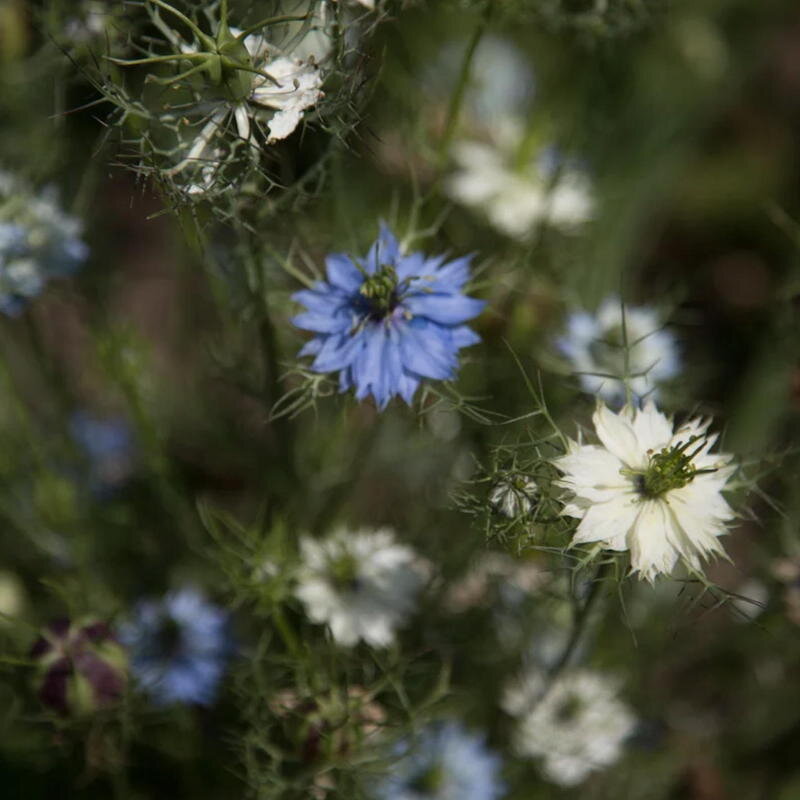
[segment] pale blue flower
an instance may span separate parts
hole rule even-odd
[[[338,253],[326,257],[327,279],[316,283],[312,289],[298,292],[292,297],[308,309],[293,319],[294,325],[317,334],[300,352],[300,356],[315,356],[310,368],[319,373],[338,372],[341,392],[354,387],[359,400],[371,395],[382,410],[394,396],[401,396],[409,405],[422,379],[450,380],[455,377],[458,366],[458,350],[479,341],[479,337],[465,323],[479,314],[486,303],[462,294],[462,288],[469,278],[471,255],[447,262],[445,256],[428,257],[421,253],[402,254],[397,238],[383,225],[379,237],[363,260]]]
[[[137,605],[133,618],[121,628],[120,640],[129,648],[132,674],[157,705],[176,703],[194,703],[205,705],[212,703],[232,649],[228,615],[225,611],[209,602],[196,589],[186,588],[169,594],[160,601],[142,601]]]
[[[557,346],[577,374],[584,391],[601,396],[606,402],[614,404],[624,401],[626,369],[631,392],[637,399],[656,396],[659,385],[677,375],[680,369],[680,361],[675,337],[665,326],[660,314],[652,307],[624,307],[625,339],[623,335],[623,307],[618,297],[608,297],[593,315],[579,310],[568,316],[566,333],[556,341]],[[627,341],[627,364],[625,341]]]
[[[499,776],[501,765],[500,758],[487,749],[482,736],[470,733],[453,721],[427,727],[414,742],[403,743],[399,760],[390,767],[390,774],[378,786],[375,794],[376,800],[496,800],[504,794],[505,788]]]
[[[88,257],[88,246],[81,240],[82,227],[79,220],[63,212],[50,189],[35,195],[20,181],[6,173],[0,173],[0,312],[12,315],[20,313],[29,300],[41,292],[49,279],[71,275]]]

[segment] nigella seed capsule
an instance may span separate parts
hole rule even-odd
[[[96,619],[73,623],[67,619],[58,619],[47,625],[31,648],[29,656],[36,663],[38,696],[42,704],[62,716],[89,714],[112,705],[121,697],[127,682],[127,654],[107,624]]]

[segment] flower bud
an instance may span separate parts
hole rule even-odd
[[[64,716],[89,714],[112,704],[120,698],[127,681],[127,654],[106,623],[90,619],[77,624],[65,619],[58,619],[46,626],[32,647],[30,653],[38,668],[37,682],[39,700],[46,706]]]

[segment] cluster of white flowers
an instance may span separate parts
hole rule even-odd
[[[517,719],[515,742],[519,754],[541,760],[542,770],[547,779],[566,787],[578,785],[593,771],[608,767],[620,758],[625,740],[633,733],[635,718],[625,704],[618,698],[616,685],[602,674],[583,669],[575,669],[562,674],[550,684],[540,671],[527,672],[506,691],[503,701],[505,711]]]
[[[710,452],[718,437],[708,433],[709,420],[690,419],[675,430],[672,422],[650,402],[640,409],[625,406],[617,415],[600,403],[592,417],[600,446],[571,441],[568,452],[554,461],[563,476],[559,484],[572,494],[563,509],[563,514],[580,520],[572,544],[596,542],[613,551],[630,551],[632,569],[649,582],[660,574],[670,574],[679,560],[690,569],[701,569],[701,560],[724,552],[717,538],[726,532],[733,513],[722,493],[735,470],[730,455]]]
[[[320,540],[306,537],[301,540],[301,565],[295,594],[305,606],[311,620],[328,626],[334,639],[342,645],[351,646],[362,640],[373,647],[386,647],[394,641],[395,631],[405,620],[414,608],[415,598],[427,578],[427,566],[409,547],[396,543],[393,532],[389,529],[352,531],[339,529],[326,539]]]
[[[619,298],[609,297],[602,303],[594,315],[579,310],[568,317],[566,334],[557,340],[557,346],[569,360],[585,391],[602,396],[609,403],[621,400],[625,395],[625,379],[635,397],[655,396],[659,384],[674,377],[678,373],[679,361],[675,339],[671,332],[665,329],[663,319],[655,309],[644,307],[623,307]]]

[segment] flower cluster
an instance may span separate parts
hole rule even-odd
[[[443,256],[428,257],[419,252],[405,254],[391,231],[383,225],[378,239],[364,259],[341,254],[329,255],[326,261],[327,279],[295,294],[294,299],[308,309],[293,319],[295,326],[316,334],[300,352],[300,356],[315,356],[310,369],[323,373],[338,371],[341,392],[355,387],[357,399],[373,397],[380,410],[394,397],[399,396],[410,404],[423,379],[451,380],[456,376],[458,350],[480,341],[478,335],[464,323],[481,313],[485,302],[463,295],[462,290],[469,278],[471,256],[448,261]]]
[[[70,275],[87,259],[89,251],[82,239],[82,224],[78,219],[65,213],[57,203],[54,191],[49,189],[35,195],[23,182],[6,172],[0,172],[0,311],[11,316],[20,313],[30,299],[38,295],[50,279]]]

